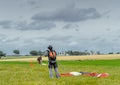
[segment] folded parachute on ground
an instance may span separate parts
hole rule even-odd
[[[64,73],[60,75],[63,76],[77,76],[81,75],[94,77],[99,78],[109,77],[108,76],[110,75],[107,73],[101,73],[91,72],[93,73],[87,72],[67,72],[69,73]]]

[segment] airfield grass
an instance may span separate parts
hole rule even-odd
[[[78,61],[80,60],[72,61],[58,61],[58,69],[60,74],[74,71],[78,72],[82,71],[87,72],[107,73],[109,73],[109,76],[106,78],[99,78],[84,76],[83,75],[77,76],[63,77],[57,78],[55,77],[51,79],[50,77],[49,79],[48,66],[46,65],[41,65],[36,62],[29,62],[11,61],[1,61],[0,64],[0,85],[119,85],[120,83],[120,59],[115,59],[117,60],[88,60]],[[43,61],[43,63],[48,63],[47,61]]]

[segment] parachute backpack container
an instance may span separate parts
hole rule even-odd
[[[55,51],[51,52],[53,51],[49,51],[49,57],[53,58],[56,57],[56,52]]]

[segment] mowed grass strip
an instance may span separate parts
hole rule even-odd
[[[90,72],[105,73],[109,73],[109,77],[105,78],[98,78],[82,76],[81,74],[81,76],[63,77],[62,77],[58,79],[54,77],[55,78],[51,79],[49,77],[48,70],[48,66],[46,65],[41,65],[36,62],[31,62],[33,61],[27,62],[9,61],[1,61],[0,64],[0,85],[119,85],[120,83],[120,73],[119,75],[120,70],[120,66],[119,61],[120,61],[119,59],[117,60],[93,60],[71,61],[58,61],[59,68],[58,66],[58,68],[60,73],[65,73],[73,71],[77,71],[77,72],[81,71]],[[47,61],[43,61],[43,63],[48,63]]]
[[[69,60],[67,61],[72,60],[107,60],[120,59],[120,54],[113,54],[109,55],[105,54],[107,55],[88,55],[74,56],[57,56],[57,60]],[[2,57],[0,60],[1,61],[29,61],[27,62],[32,61],[36,61],[39,56],[8,56],[6,57]],[[47,57],[43,56],[42,55],[42,59],[45,61],[49,60],[48,59]]]

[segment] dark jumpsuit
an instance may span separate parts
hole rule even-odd
[[[56,77],[59,78],[60,76],[58,72],[58,66],[56,61],[56,57],[52,58],[49,56],[49,52],[50,50],[47,50],[45,54],[45,56],[48,56],[48,61],[49,59],[48,65],[50,78],[53,78],[52,67],[54,67],[54,70],[56,74]],[[51,51],[57,52],[53,50],[52,50]]]

